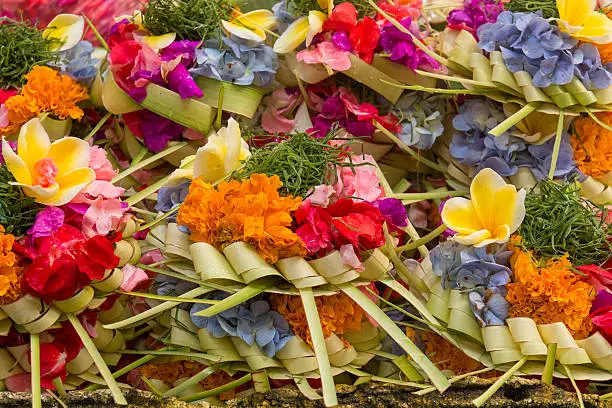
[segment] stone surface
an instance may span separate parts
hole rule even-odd
[[[473,378],[455,384],[443,396],[435,391],[419,397],[411,393],[416,389],[376,383],[359,386],[340,385],[337,388],[340,408],[473,408],[472,400],[484,392],[491,385],[491,381]],[[535,380],[514,378],[509,381],[487,403],[484,408],[578,408],[579,404],[575,394],[566,392],[556,387],[542,384]],[[284,388],[265,393],[259,393],[228,402],[228,408],[324,408],[322,401],[310,401],[304,398],[297,389]],[[134,390],[126,390],[125,395],[131,408],[210,408],[209,403],[189,404],[173,399],[160,399],[151,393]],[[64,402],[68,408],[106,408],[117,407],[107,389],[90,392],[79,391],[71,392]],[[0,408],[23,408],[31,406],[30,394],[2,392],[0,396]],[[596,396],[584,395],[585,408],[612,408],[612,401],[600,401]],[[43,408],[61,407],[52,397],[45,395],[43,401]]]

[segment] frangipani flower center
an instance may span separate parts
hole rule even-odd
[[[56,183],[55,177],[58,173],[59,169],[55,164],[51,158],[43,158],[35,163],[34,167],[32,184],[41,186],[45,188],[52,186]]]

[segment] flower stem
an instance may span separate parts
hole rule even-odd
[[[541,382],[547,384],[552,384],[553,375],[556,359],[557,343],[551,343],[546,347],[548,347],[546,360],[545,365],[543,372]]]
[[[434,88],[426,87],[419,85],[410,85],[398,84],[384,80],[385,79],[380,79],[381,82],[400,88],[404,89],[437,94],[445,94],[468,95],[486,95],[492,91],[488,90],[482,90],[476,89],[472,90],[464,89],[452,89]]]
[[[63,383],[60,377],[58,377],[53,380],[53,383],[58,393],[62,398],[66,398],[67,394]]]
[[[117,405],[127,405],[127,402],[118,385],[111,373],[109,369],[89,335],[78,319],[74,314],[70,313],[66,315],[66,316],[79,336],[84,346],[89,353],[97,367],[101,375],[104,379]]]
[[[488,132],[492,135],[498,137],[525,118],[537,109],[537,106],[534,104],[527,104],[515,113],[506,119],[490,131]]]
[[[31,360],[31,377],[32,399],[32,408],[41,408],[42,406],[40,368],[40,339],[38,333],[32,333],[30,336]]]
[[[564,119],[564,115],[563,111],[560,111],[559,116],[554,146],[553,149],[551,161],[551,166],[549,172],[548,177],[551,181],[554,177],[555,172],[559,154],[562,137],[563,131]]]
[[[489,371],[494,370],[494,367],[485,367],[485,368],[475,371],[456,376],[449,379],[449,382],[452,384],[462,379],[484,373]],[[436,390],[436,387],[429,387],[412,393],[421,396],[427,394]]]
[[[135,194],[124,201],[128,203],[128,205],[132,206],[136,204],[145,199],[165,185],[171,176],[169,175],[158,181]]]
[[[582,394],[579,388],[576,383],[572,373],[571,372],[569,366],[563,365],[563,369],[564,368],[569,379],[576,392],[580,408],[585,408],[584,402],[582,396]]]
[[[218,101],[217,110],[217,114],[215,127],[217,130],[221,128],[222,121],[223,107],[223,102],[225,89],[222,85],[219,90]]]
[[[148,148],[144,145],[142,145],[137,153],[133,158],[131,164],[130,162],[130,167],[134,166],[143,160],[146,155],[148,151]]]
[[[115,183],[137,171],[158,160],[174,152],[179,150],[188,144],[186,142],[180,142],[142,161],[141,161],[135,165],[131,166],[116,176],[111,180],[111,183]]]
[[[110,52],[110,49],[108,45],[103,37],[96,28],[94,24],[92,22],[84,13],[81,14],[94,34],[99,41],[102,47],[108,52]]]
[[[415,201],[420,201],[439,198],[454,197],[465,196],[469,194],[469,191],[465,190],[461,190],[457,191],[435,191],[420,193],[404,193],[394,194],[390,196],[400,200]]]
[[[379,123],[377,121],[373,121],[374,126],[377,128],[394,142],[404,151],[414,158],[414,159],[431,168],[438,171],[443,173],[447,170],[442,166],[419,155],[412,149],[403,142],[392,133]]]
[[[182,392],[186,390],[190,387],[198,383],[218,370],[218,367],[213,366],[209,366],[177,386],[167,391],[162,395],[165,397],[174,397],[178,395]]]
[[[250,381],[253,375],[249,373],[239,379],[218,387],[213,389],[209,390],[196,394],[186,397],[179,398],[179,400],[187,402],[194,402],[206,398],[212,397],[240,386]]]
[[[405,251],[409,251],[417,248],[428,243],[446,231],[447,227],[444,223],[434,230],[417,240],[408,243],[400,247],[396,248],[396,252],[400,253]]]
[[[477,407],[481,407],[483,405],[502,387],[504,383],[512,377],[526,362],[529,357],[525,356],[520,360],[512,367],[500,377],[496,380],[492,386],[479,397],[473,400],[473,404]]]
[[[84,139],[86,141],[92,138],[98,132],[108,119],[112,116],[112,112],[108,112],[96,125]]]
[[[599,125],[605,129],[609,131],[612,131],[612,126],[609,125],[600,120],[590,109],[586,108],[585,109],[590,118],[594,121]]]

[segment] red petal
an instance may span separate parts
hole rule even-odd
[[[348,33],[354,28],[357,23],[357,11],[354,5],[348,2],[344,2],[339,4],[333,8],[332,12],[328,19],[323,23],[323,31],[344,31]]]

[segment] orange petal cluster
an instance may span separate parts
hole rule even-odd
[[[595,178],[602,177],[612,170],[612,132],[599,125],[592,119],[588,117],[584,117],[574,121],[575,134],[572,135],[571,142],[574,152],[574,159],[582,172]],[[608,125],[612,125],[612,113],[600,113],[597,117]]]
[[[0,135],[8,135],[16,133],[23,124],[42,113],[48,113],[62,120],[67,118],[80,119],[84,114],[83,110],[76,104],[89,98],[86,87],[80,84],[67,75],[61,74],[57,71],[48,67],[40,66],[35,66],[25,77],[27,81],[19,94],[11,97],[5,101],[8,112],[9,126],[0,129]]]
[[[575,338],[580,339],[587,337],[593,328],[589,314],[595,294],[593,286],[588,283],[586,278],[577,274],[572,271],[572,266],[566,255],[557,260],[548,260],[544,266],[538,266],[534,261],[531,253],[516,247],[511,260],[511,268],[514,274],[514,283],[508,284],[508,294],[506,298],[510,304],[509,317],[530,317],[538,324],[545,324],[563,322]]]
[[[185,201],[179,209],[178,218],[179,224],[187,226],[191,231],[191,240],[209,243],[221,251],[232,242],[244,241],[251,244],[267,263],[275,263],[278,259],[295,256],[304,256],[306,252],[305,245],[290,228],[292,221],[291,212],[295,211],[302,202],[302,198],[289,196],[283,197],[279,195],[278,191],[282,184],[278,176],[269,177],[262,174],[254,174],[247,180],[240,181],[234,180],[222,182],[216,187],[200,179],[193,180]]]
[[[21,295],[20,280],[23,271],[22,268],[17,265],[16,255],[12,250],[15,238],[13,235],[4,233],[5,229],[0,224],[0,305],[8,304],[18,300]]]
[[[435,333],[428,331],[416,331],[410,328],[406,328],[406,334],[410,339],[418,344],[422,343],[425,348],[424,352],[439,369],[452,371],[455,375],[459,375],[475,371],[485,367],[479,362],[471,358],[446,339]],[[491,376],[496,376],[496,372],[489,371],[478,376],[487,379]]]
[[[361,308],[351,299],[343,293],[339,293],[331,296],[320,296],[316,297],[316,303],[321,322],[323,333],[326,338],[332,334],[343,334],[347,332],[355,332],[361,330],[362,320],[364,314]],[[294,333],[300,337],[311,346],[312,342],[303,304],[299,296],[272,294],[269,300],[271,307],[282,315],[287,321],[291,327]]]
[[[200,363],[188,361],[175,361],[162,364],[150,364],[144,365],[138,368],[139,374],[149,379],[159,380],[172,387],[177,380],[184,378],[192,377],[207,367]],[[205,390],[211,390],[234,381],[231,376],[223,371],[217,371],[198,382],[203,386]],[[235,390],[233,389],[222,393],[218,396],[222,400],[229,400],[234,398]]]

